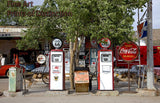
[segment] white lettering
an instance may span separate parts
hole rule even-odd
[[[137,52],[137,48],[131,48],[129,49],[123,48],[120,50],[120,54],[136,54]]]

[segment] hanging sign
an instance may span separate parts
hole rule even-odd
[[[62,41],[59,39],[57,38],[52,41],[53,46],[57,49],[61,48],[62,44]]]
[[[101,41],[103,42],[99,44],[101,48],[109,48],[111,46],[111,42],[110,39],[106,38],[102,38]]]
[[[139,47],[133,42],[125,42],[120,46],[119,50],[119,54],[122,59],[127,62],[131,62],[135,60],[137,58],[139,51]]]

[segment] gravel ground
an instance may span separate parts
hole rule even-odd
[[[160,101],[160,97],[136,97],[120,96],[113,97],[107,96],[92,96],[84,95],[80,95],[78,96],[62,96],[46,97],[39,96],[25,97],[26,96],[22,97],[13,97],[15,98],[8,97],[4,97],[0,98],[0,103],[30,103],[28,102],[33,103],[159,103]]]

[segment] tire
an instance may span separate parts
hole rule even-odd
[[[9,79],[9,68],[6,72],[6,75]]]
[[[42,80],[45,84],[49,84],[49,74],[42,74]]]
[[[2,94],[4,93],[0,92],[0,96],[4,95]]]

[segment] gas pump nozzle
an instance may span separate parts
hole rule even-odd
[[[14,58],[15,61],[15,67],[20,68],[18,55],[16,54],[14,55],[15,59]]]

